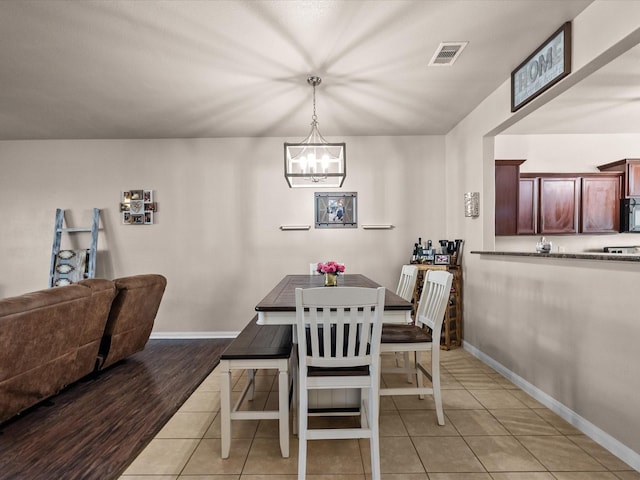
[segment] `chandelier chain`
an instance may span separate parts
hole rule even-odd
[[[312,124],[310,125],[317,125],[316,105],[316,87],[315,83],[312,85],[313,89],[313,107]]]

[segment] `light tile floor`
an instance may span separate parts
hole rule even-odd
[[[442,352],[441,359],[445,426],[437,426],[433,401],[429,396],[422,400],[412,396],[382,397],[380,421],[381,449],[381,466],[384,480],[640,480],[640,474],[464,350],[460,348]],[[297,438],[291,435],[291,458],[282,459],[279,448],[277,420],[234,421],[230,459],[222,460],[220,453],[219,379],[216,368],[122,475],[120,480],[268,480],[297,478]],[[369,444],[367,440],[310,441],[307,472],[309,480],[365,480],[370,478]],[[275,409],[277,404],[277,385],[275,371],[262,371],[259,375],[255,397],[249,409]],[[382,380],[389,385],[406,383],[406,376],[388,375]],[[244,378],[233,387],[237,395],[244,383]],[[389,355],[383,361],[394,361]],[[240,379],[239,370],[234,377]]]

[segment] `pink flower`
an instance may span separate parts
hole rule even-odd
[[[318,273],[326,273],[337,274],[341,273],[345,271],[344,265],[337,263],[333,261],[328,261],[330,262],[322,263],[323,262],[318,263],[317,268]]]

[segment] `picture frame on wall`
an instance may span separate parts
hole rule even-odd
[[[154,213],[157,212],[157,205],[154,201],[154,197],[153,190],[136,189],[136,190],[121,191],[120,213],[121,211],[122,224],[131,225],[154,225]]]
[[[315,228],[357,228],[357,192],[335,192],[333,193],[315,192]]]
[[[572,43],[572,27],[571,22],[566,22],[555,32],[517,67],[511,74],[511,111],[515,112],[560,81],[571,73]]]

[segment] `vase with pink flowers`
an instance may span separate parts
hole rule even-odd
[[[317,265],[317,272],[325,275],[324,282],[324,286],[337,286],[337,280],[339,274],[345,271],[344,265],[333,261],[329,261],[325,263],[319,262]]]

